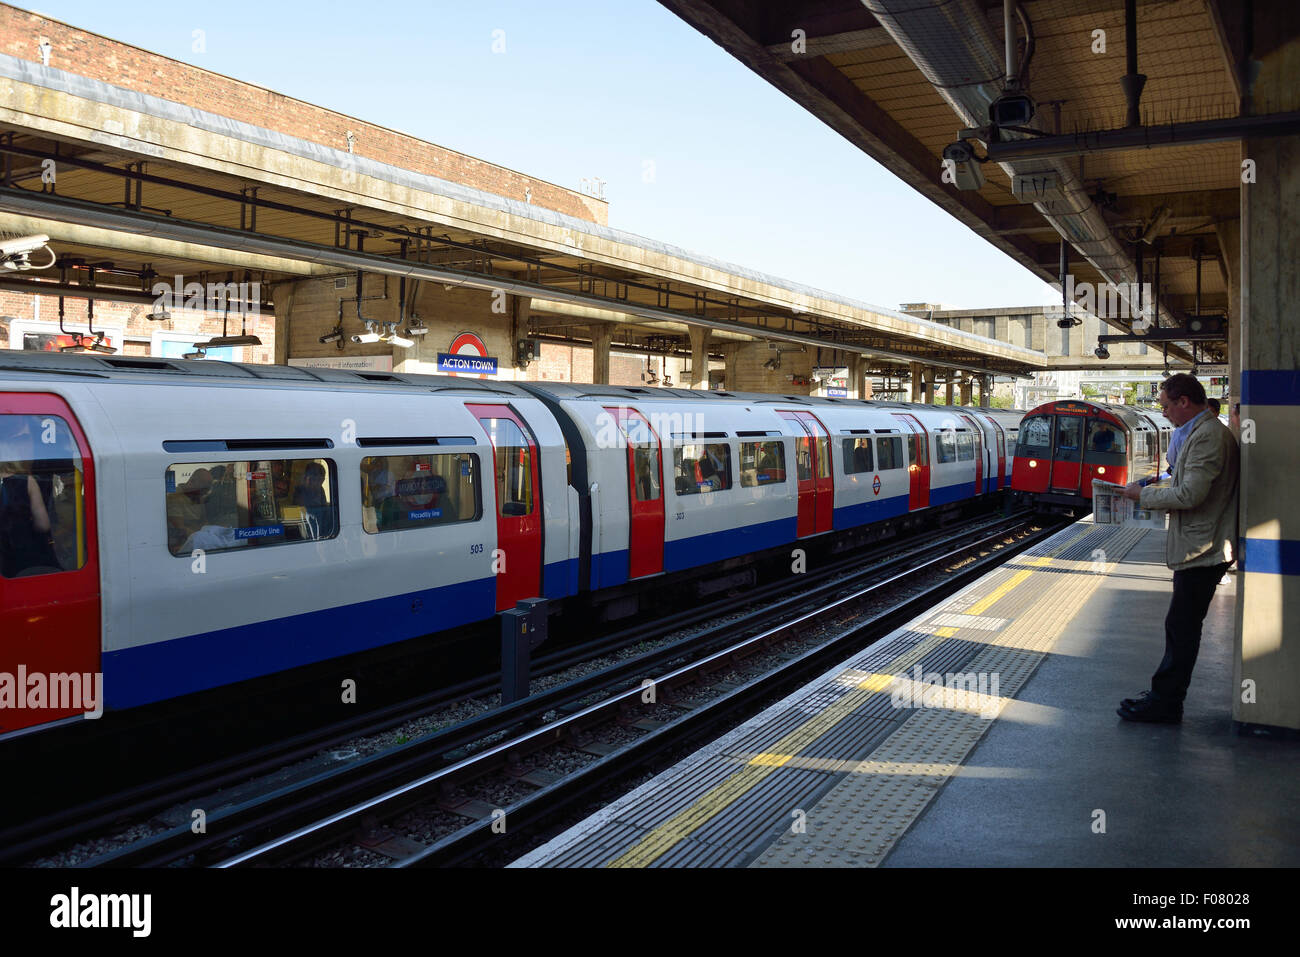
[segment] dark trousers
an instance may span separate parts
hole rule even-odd
[[[1228,568],[1229,562],[1218,565],[1177,570],[1173,573],[1173,596],[1165,622],[1166,638],[1165,654],[1152,679],[1152,689],[1156,697],[1177,702],[1184,700],[1198,654],[1203,622],[1218,583]]]

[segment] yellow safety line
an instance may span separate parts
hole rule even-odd
[[[770,774],[853,712],[872,695],[884,690],[893,681],[893,674],[875,673],[857,684],[855,689],[774,743],[769,750],[752,758],[744,766],[648,833],[618,857],[608,862],[607,867],[643,867],[648,866],[764,780]],[[952,636],[937,634],[943,631],[956,632],[956,628],[943,628],[897,657],[885,670],[899,673],[941,643],[940,639]],[[986,608],[1032,574],[1033,569],[1020,571],[975,607]],[[1049,566],[1052,558],[1091,532],[1090,528],[1030,563],[1037,568]]]

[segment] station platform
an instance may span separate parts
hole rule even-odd
[[[1300,830],[1293,817],[1300,800],[1300,742],[1240,734],[1231,718],[1234,575],[1227,575],[1211,605],[1181,725],[1127,723],[1115,714],[1119,701],[1146,688],[1164,649],[1163,623],[1172,589],[1162,531],[1130,525],[1095,525],[1090,517],[1053,535],[657,777],[512,864],[517,867],[1238,866],[1300,865]]]

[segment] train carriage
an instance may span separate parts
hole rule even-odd
[[[1168,446],[1169,424],[1161,415],[1127,406],[1110,405],[1083,400],[1061,400],[1043,404],[1027,413],[1021,423],[1013,461],[1012,488],[1018,498],[1031,499],[1041,506],[1087,512],[1092,508],[1092,479],[1121,484],[1159,475]]]
[[[824,555],[948,514],[1003,488],[1010,413],[854,400],[567,384],[507,383],[447,377],[124,357],[11,353],[0,358],[0,468],[5,482],[0,548],[0,674],[102,672],[105,708],[115,711],[163,703],[489,621],[521,599],[536,597],[610,614],[653,613],[655,594],[702,594],[747,583],[758,561],[788,562],[795,545]],[[35,711],[0,707],[0,738],[77,715],[74,707]]]

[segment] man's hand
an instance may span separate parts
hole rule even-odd
[[[1123,497],[1135,501],[1140,501],[1141,492],[1143,487],[1141,483],[1135,482],[1127,484],[1123,492]]]

